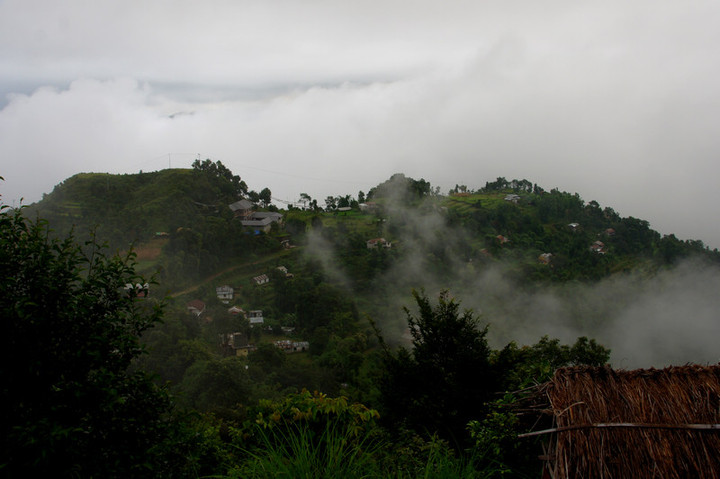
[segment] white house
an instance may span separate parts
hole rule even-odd
[[[253,281],[258,285],[266,284],[270,281],[268,276],[266,274],[262,274],[253,278]]]
[[[263,311],[261,310],[250,310],[252,311],[248,311],[247,316],[249,320],[251,326],[256,324],[259,325],[264,323],[263,315]]]
[[[233,299],[234,289],[230,286],[225,285],[216,287],[216,293],[218,298],[222,301],[227,304],[231,300]]]

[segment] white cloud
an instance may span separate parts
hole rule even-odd
[[[712,221],[719,194],[715,185],[720,95],[718,61],[720,7],[712,1],[674,2],[469,2],[326,2],[100,2],[0,1],[0,92],[11,93],[0,113],[1,191],[8,202],[24,196],[31,202],[67,176],[86,170],[120,172],[188,165],[199,154],[223,161],[255,188],[270,187],[278,198],[293,199],[303,190],[316,197],[367,190],[396,172],[424,178],[446,189],[460,182],[476,188],[497,176],[527,178],[547,188],[558,187],[615,208],[619,213],[648,219],[653,227],[720,246],[720,226]]]

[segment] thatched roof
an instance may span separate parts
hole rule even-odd
[[[692,366],[661,369],[618,371],[605,367],[596,368],[580,367],[559,369],[543,389],[554,420],[554,428],[533,434],[546,434],[550,440],[546,456],[548,476],[556,478],[596,478],[641,477],[664,478],[675,477],[720,478],[720,366]]]

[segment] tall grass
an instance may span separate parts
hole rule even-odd
[[[379,452],[381,443],[367,434],[359,438],[354,436],[348,428],[342,429],[332,422],[328,422],[319,434],[311,429],[306,423],[295,423],[286,428],[258,429],[259,447],[247,452],[249,459],[240,469],[236,477],[259,478],[317,478],[326,479],[383,477],[374,459]]]
[[[245,451],[248,459],[228,477],[261,479],[268,478],[343,479],[387,478],[406,479],[414,478],[433,479],[461,479],[476,478],[481,479],[502,477],[506,471],[494,465],[485,463],[475,453],[457,457],[444,445],[438,442],[430,446],[421,457],[406,458],[401,464],[393,464],[393,457],[397,452],[396,446],[371,434],[359,438],[329,422],[320,434],[314,432],[305,424],[295,424],[289,429],[276,428],[269,430],[260,429],[258,434],[259,446],[251,451]]]

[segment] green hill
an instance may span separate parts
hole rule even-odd
[[[133,361],[133,368],[150,372],[174,395],[175,404],[199,419],[186,431],[202,443],[203,476],[256,477],[242,471],[257,471],[307,452],[307,437],[329,442],[344,420],[359,425],[353,414],[372,420],[372,438],[385,438],[378,449],[358,448],[377,472],[366,477],[422,477],[446,467],[465,469],[451,477],[497,477],[494,473],[474,474],[497,465],[516,471],[532,471],[533,444],[517,442],[516,434],[533,426],[508,412],[527,386],[547,380],[554,369],[564,366],[605,364],[616,345],[621,365],[642,359],[642,349],[658,344],[656,355],[643,356],[662,364],[689,356],[674,347],[687,342],[697,362],[716,355],[716,346],[699,347],[698,335],[713,336],[715,317],[714,286],[720,254],[697,241],[659,235],[645,220],[622,216],[576,194],[544,189],[527,181],[498,179],[475,191],[459,186],[444,196],[428,182],[397,174],[356,199],[349,195],[326,199],[326,209],[305,194],[305,209],[278,210],[269,204],[269,190],[255,193],[220,163],[206,161],[188,169],[129,175],[79,174],[61,183],[40,202],[23,210],[26,216],[44,218],[59,237],[71,231],[82,241],[91,231],[114,249],[126,252],[133,243],[141,273],[156,277],[136,298],[113,285],[110,290],[139,308],[163,304],[163,320],[141,336],[147,353]],[[283,220],[267,228],[245,225],[228,206],[242,198],[251,202],[255,211],[280,212]],[[260,461],[275,446],[257,441],[272,427],[281,427],[276,438],[296,440],[297,426],[314,428],[296,442],[300,450]],[[40,351],[64,341],[47,341],[24,349]],[[305,418],[323,419],[328,414],[325,433]],[[263,323],[252,323],[244,313],[262,311]],[[20,280],[24,294],[43,294],[43,287],[28,291]],[[18,253],[11,240],[4,242],[7,252]],[[22,295],[11,294],[10,299],[31,305]],[[683,335],[666,326],[680,322]],[[217,288],[231,293],[220,298]]]

